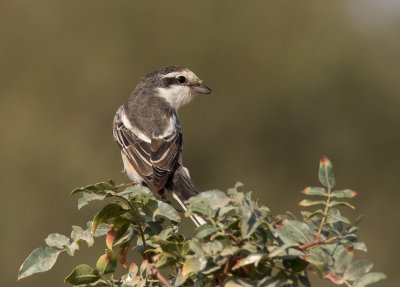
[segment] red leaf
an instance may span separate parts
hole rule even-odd
[[[106,243],[107,247],[111,250],[113,245],[114,237],[115,239],[116,232],[115,228],[111,225],[110,226],[106,236]]]
[[[118,258],[120,263],[124,268],[128,268],[126,263],[127,261],[126,257],[127,253],[128,247],[120,247],[118,250]]]
[[[324,165],[328,165],[330,162],[331,161],[327,158],[329,157],[323,156],[320,161],[320,163]]]
[[[329,280],[333,283],[339,285],[343,284],[343,278],[340,276],[334,273],[330,273],[326,275],[323,277]]]

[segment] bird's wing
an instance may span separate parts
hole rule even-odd
[[[120,116],[116,115],[113,126],[113,132],[114,138],[121,150],[135,170],[143,179],[151,190],[156,191],[163,189],[170,175],[176,168],[179,161],[183,143],[181,131],[178,125],[171,134],[164,138],[156,139],[151,139],[150,143],[143,140],[130,129],[125,126]]]
[[[152,165],[153,173],[153,184],[158,190],[163,189],[169,177],[175,170],[180,159],[183,143],[182,134],[179,128],[176,128],[172,134],[165,138],[159,139],[152,139],[150,146],[150,160]]]

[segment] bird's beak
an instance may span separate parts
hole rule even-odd
[[[191,86],[192,91],[197,92],[195,93],[206,94],[211,94],[212,92],[212,90],[206,86],[202,84],[198,84],[200,85]]]

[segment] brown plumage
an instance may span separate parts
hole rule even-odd
[[[177,109],[184,104],[190,102],[196,93],[211,93],[210,89],[203,85],[194,73],[184,68],[174,66],[159,69],[143,78],[133,92],[128,102],[119,108],[114,118],[113,129],[114,138],[120,148],[126,172],[132,180],[149,187],[157,197],[163,198],[165,190],[171,191],[183,208],[185,208],[184,201],[197,194],[197,190],[193,184],[187,171],[182,164],[183,137],[177,113]],[[201,224],[197,218],[195,224]]]

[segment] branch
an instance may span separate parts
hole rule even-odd
[[[325,208],[322,220],[317,233],[316,238],[317,239],[319,238],[322,230],[322,228],[324,224],[327,217],[327,213],[328,213],[331,196],[331,187],[328,178],[328,170],[326,166],[325,167],[325,176],[327,180],[328,193],[328,197],[327,199]]]
[[[132,214],[134,216],[138,223],[138,227],[143,244],[144,250],[145,251],[148,249],[147,246],[145,239],[144,232],[142,226],[142,220],[140,215],[139,210],[136,204],[137,203],[132,202],[132,204],[128,199],[128,203],[132,210],[133,211]]]
[[[325,244],[325,240],[320,236],[317,235],[317,236],[314,241],[304,244],[298,246],[300,249],[305,250],[311,247],[322,244]]]
[[[150,264],[150,268],[153,276],[157,277],[158,280],[164,285],[170,287],[172,286],[170,282],[162,275],[158,269],[154,264]]]

